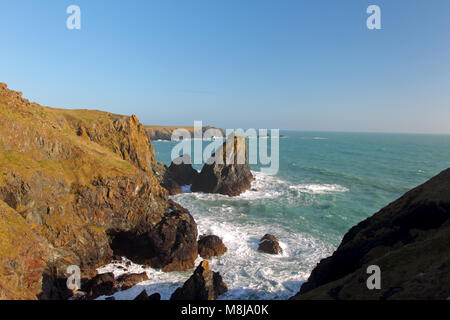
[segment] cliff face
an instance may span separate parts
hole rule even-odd
[[[183,129],[187,130],[190,134],[192,139],[194,136],[194,127],[190,126],[145,126],[146,131],[148,135],[151,140],[158,140],[171,141],[173,131],[177,129]],[[225,137],[225,131],[222,129],[209,126],[203,126],[202,129],[202,133],[209,129],[215,129],[221,132],[223,137]]]
[[[355,226],[345,235],[340,245],[333,255],[321,261],[315,268],[294,299],[447,299],[450,295],[450,169],[447,169],[424,184],[410,191],[374,215]],[[365,282],[370,275],[366,272],[369,265],[378,265],[381,271],[381,290],[369,290]]]
[[[175,216],[174,210],[183,211],[168,200],[168,191],[161,187],[152,172],[156,165],[154,151],[146,131],[135,116],[127,117],[98,111],[54,109],[40,106],[22,98],[21,94],[7,89],[6,85],[0,84],[0,228],[5,228],[0,237],[0,248],[6,248],[20,238],[17,233],[23,232],[21,246],[6,259],[2,254],[0,261],[0,298],[27,298],[39,296],[43,298],[60,298],[53,284],[57,279],[66,277],[65,272],[68,265],[79,265],[85,277],[93,276],[96,268],[110,261],[115,249],[120,248],[122,254],[140,258],[149,265],[173,270],[183,270],[193,267],[197,249],[197,231],[195,222],[187,211]],[[42,287],[18,281],[15,289],[5,285],[5,280],[11,275],[11,266],[18,262],[25,267],[12,274],[18,278],[37,277],[39,281],[29,281],[35,284],[42,283]],[[32,243],[39,243],[41,249],[47,254],[41,254]],[[126,246],[120,243],[121,238],[129,242]],[[139,247],[141,252],[136,252],[132,247]],[[168,228],[160,227],[169,224]]]

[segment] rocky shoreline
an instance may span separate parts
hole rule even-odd
[[[166,166],[156,161],[149,131],[134,115],[130,117],[90,110],[67,110],[44,107],[23,98],[21,93],[9,90],[5,84],[0,85],[0,299],[93,299],[127,289],[145,280],[147,275],[142,273],[128,274],[116,278],[112,273],[97,274],[97,269],[121,257],[165,272],[193,270],[193,275],[173,294],[172,299],[216,299],[228,289],[220,274],[211,270],[207,259],[195,266],[199,255],[204,259],[222,255],[229,250],[221,238],[211,234],[199,236],[197,224],[189,211],[168,197],[182,192],[183,185],[192,185],[191,191],[236,196],[249,189],[254,178],[248,165],[247,143],[244,137],[233,135],[211,157],[224,159],[224,163],[207,162],[200,173],[193,169],[187,156],[182,155],[183,164]],[[409,192],[380,211],[351,229],[344,237],[341,244],[332,256],[321,261],[293,299],[445,299],[450,296],[450,247],[450,173],[449,169]],[[369,265],[378,265],[382,271],[383,290],[368,290],[365,281]],[[267,254],[283,254],[276,235],[266,234],[259,242],[258,251]],[[69,290],[66,284],[68,276],[67,267],[79,266],[82,278],[81,287]],[[158,300],[161,295],[142,292],[135,299],[142,300]],[[245,163],[238,164],[237,158],[243,156]]]

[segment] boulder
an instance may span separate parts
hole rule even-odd
[[[91,279],[83,289],[87,294],[87,299],[94,299],[100,296],[105,295],[111,295],[117,291],[116,286],[116,282],[113,273],[103,273],[105,274],[100,274]]]
[[[260,240],[259,244],[258,251],[264,252],[270,254],[281,254],[284,252],[283,251],[279,244],[278,240],[275,236],[270,234],[265,234]]]
[[[195,261],[198,255],[197,239],[197,225],[192,217],[186,209],[169,199],[170,208],[160,222],[150,229],[142,229],[132,232],[126,232],[114,234],[111,246],[114,251],[126,256],[133,261],[138,263],[152,266],[154,268],[161,268],[166,272],[192,269],[195,265]]]
[[[209,235],[205,236],[201,236],[198,242],[198,250],[199,254],[202,258],[207,259],[214,256],[220,256],[224,254],[227,250],[226,246],[224,245],[222,241],[218,236],[212,235]]]
[[[379,300],[394,299],[446,300],[450,295],[450,265],[448,252],[450,237],[450,169],[447,169],[425,183],[415,188],[370,217],[350,229],[344,236],[337,250],[331,256],[324,259],[314,268],[307,282],[302,285],[298,294],[291,299],[375,299]],[[367,286],[368,274],[368,267],[374,265],[379,266],[381,274],[381,289],[369,290]]]
[[[208,161],[204,165],[199,175],[195,180],[191,188],[193,192],[217,193],[231,196],[236,196],[251,188],[251,183],[254,179],[248,164],[248,159],[247,142],[245,137],[232,133],[227,139],[222,146],[218,148]]]
[[[134,298],[134,300],[139,301],[157,301],[161,300],[161,297],[159,293],[155,293],[149,296],[148,295],[146,291],[147,290],[143,290],[139,295]]]
[[[148,276],[146,272],[141,272],[143,273],[125,274],[124,274],[118,277],[116,281],[117,283],[117,287],[122,288],[120,289],[125,290],[132,287],[137,284],[144,281],[149,280]]]
[[[185,282],[183,286],[177,289],[171,296],[170,300],[214,300],[228,290],[227,285],[223,281],[219,273],[211,271],[209,265],[208,261],[204,260],[199,265],[194,272],[194,274]]]

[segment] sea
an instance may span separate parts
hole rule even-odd
[[[287,299],[297,293],[302,283],[306,281],[312,270],[321,259],[331,255],[349,229],[378,211],[414,187],[423,183],[443,170],[450,167],[450,135],[308,132],[282,131],[283,137],[279,138],[279,169],[276,175],[262,174],[260,165],[250,165],[255,179],[250,190],[236,197],[215,194],[191,193],[189,186],[183,188],[184,193],[171,197],[190,211],[198,225],[199,234],[213,234],[221,237],[228,250],[224,255],[210,260],[211,270],[220,272],[229,290],[218,299],[225,300]],[[149,295],[158,291],[165,300],[192,275],[193,271],[165,273],[158,269],[154,269],[128,262],[126,258],[119,262],[115,262],[98,269],[99,273],[112,272],[117,276],[125,273],[146,271],[150,279],[129,289],[115,293],[115,299],[132,299],[145,289]],[[284,254],[270,255],[257,251],[259,239],[267,233],[274,234],[279,240]],[[153,141],[157,160],[170,166],[172,149],[178,143],[162,141]],[[202,169],[200,164],[193,167],[198,170]],[[202,141],[206,147],[210,142]],[[198,258],[197,264],[203,259]]]

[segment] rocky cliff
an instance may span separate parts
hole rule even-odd
[[[312,272],[307,282],[303,284],[299,293],[292,299],[448,299],[450,294],[450,170],[449,168],[424,184],[410,191],[372,216],[349,230],[333,255],[321,261]],[[368,278],[367,267],[376,264],[380,269],[381,288],[369,290],[366,284]]]
[[[191,138],[194,138],[194,126],[145,126],[148,135],[151,140],[156,140],[171,141],[173,131],[177,129],[182,129],[187,130],[190,134]],[[225,131],[222,129],[209,126],[203,126],[202,129],[202,133],[209,129],[214,129],[219,130],[224,138],[225,136]]]
[[[69,110],[44,107],[24,99],[21,93],[10,90],[2,83],[0,89],[0,284],[0,298],[62,298],[57,286],[58,280],[66,277],[65,272],[68,265],[79,265],[85,277],[94,276],[96,268],[110,261],[114,251],[167,271],[192,269],[197,253],[197,229],[195,223],[187,210],[168,200],[168,191],[160,185],[153,173],[153,169],[156,165],[154,151],[146,131],[135,116],[130,117],[90,110]],[[12,250],[7,250],[17,242],[21,243]]]

